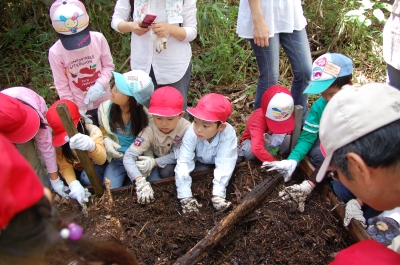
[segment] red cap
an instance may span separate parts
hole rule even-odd
[[[0,211],[0,229],[4,229],[15,215],[37,203],[44,195],[44,189],[38,177],[30,165],[25,159],[17,150],[14,145],[9,142],[4,136],[0,134],[0,166],[1,170],[0,177],[0,192],[1,196]]]
[[[199,119],[207,121],[218,122],[216,121],[226,122],[228,118],[232,112],[232,107],[230,101],[221,94],[213,93],[209,93],[201,98],[195,108],[188,108],[187,110],[190,114]]]
[[[14,98],[0,92],[0,133],[9,141],[14,143],[19,144],[26,142],[33,138],[39,130],[40,123],[40,119],[38,113],[31,107]]]
[[[76,127],[81,117],[78,106],[73,102],[69,100],[63,99],[65,100],[59,100],[54,103],[49,109],[46,115],[46,118],[48,123],[52,129],[54,133],[52,142],[55,147],[63,146],[68,140],[68,136],[56,109],[57,105],[61,103],[65,103],[69,111],[75,125]]]
[[[267,89],[264,93],[262,99],[262,105],[261,107],[263,112],[266,117],[266,121],[268,128],[272,133],[279,134],[288,133],[292,132],[295,126],[294,118],[293,113],[294,109],[294,105],[292,96],[290,92],[287,88],[281,86],[275,85]]]
[[[151,96],[150,101],[150,106],[148,110],[150,114],[168,117],[176,116],[180,114],[182,111],[184,103],[184,100],[180,92],[176,89],[172,87],[168,86],[158,88]]]

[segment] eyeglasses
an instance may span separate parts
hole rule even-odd
[[[336,170],[330,170],[332,171],[328,171],[327,176],[330,177],[336,181],[340,182],[338,174]]]

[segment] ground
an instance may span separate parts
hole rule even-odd
[[[146,205],[138,205],[135,192],[130,189],[112,192],[113,204],[109,212],[105,201],[99,203],[97,199],[88,205],[89,216],[85,218],[79,208],[68,203],[55,202],[56,207],[69,222],[76,222],[83,227],[85,235],[100,240],[110,240],[122,245],[135,254],[140,264],[172,264],[205,237],[217,222],[229,214],[257,184],[266,178],[283,178],[277,173],[267,172],[260,168],[260,164],[245,162],[235,170],[227,190],[227,198],[234,206],[224,213],[215,212],[211,202],[212,175],[194,179],[192,186],[193,194],[202,205],[199,213],[183,214],[177,197],[174,182],[167,185],[152,185],[155,193],[156,202]],[[261,205],[242,219],[219,244],[196,264],[327,264],[332,260],[336,252],[350,245],[350,239],[331,210],[335,206],[317,191],[308,199],[304,213],[299,213],[295,205],[282,201],[277,194],[284,186],[301,182],[304,178],[298,171],[293,180],[285,185],[281,179],[279,184]],[[48,257],[51,265],[64,264],[69,254],[61,250],[59,252]]]

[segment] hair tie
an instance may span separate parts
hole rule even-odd
[[[74,241],[80,239],[83,233],[82,227],[79,225],[75,223],[70,223],[68,226],[68,228],[64,228],[62,230],[61,228],[60,235],[63,239],[69,239]]]

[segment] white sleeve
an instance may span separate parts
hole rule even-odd
[[[122,21],[128,21],[131,14],[132,14],[130,2],[129,0],[117,0],[114,10],[113,17],[112,15],[111,27],[118,32],[120,32],[118,29],[118,24]]]

